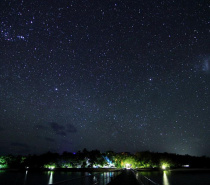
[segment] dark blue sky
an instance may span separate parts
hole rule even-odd
[[[210,4],[206,1],[174,1],[170,0],[154,1],[101,1],[95,1],[85,0],[81,1],[53,0],[37,1],[1,0],[0,5],[0,134],[0,154],[16,154],[41,153],[49,151],[58,152],[68,151],[75,152],[84,148],[91,149],[137,152],[147,150],[158,152],[169,152],[181,154],[200,155],[210,156],[210,116],[209,112],[210,100],[210,29],[209,10]]]

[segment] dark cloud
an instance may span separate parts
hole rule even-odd
[[[47,137],[45,137],[45,140],[49,142],[55,142],[55,139]]]
[[[59,123],[54,122],[50,122],[50,125],[53,130],[64,130],[66,128],[62,125],[57,124]]]
[[[59,124],[55,122],[50,122],[50,126],[52,129],[57,135],[66,136],[65,127],[64,126]]]
[[[67,134],[65,133],[76,133],[77,131],[76,127],[74,125],[68,124],[66,127],[62,125],[55,122],[51,122],[49,123],[52,130],[58,135],[66,136]]]
[[[47,127],[39,124],[35,125],[35,128],[38,129],[43,130],[47,130]]]
[[[4,131],[5,129],[5,127],[4,129],[1,125],[0,127],[0,131]]]
[[[76,133],[77,131],[76,127],[74,125],[68,124],[66,127],[67,132],[72,133]]]

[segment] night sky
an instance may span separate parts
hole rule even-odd
[[[98,149],[102,151],[112,150],[116,152],[124,151],[133,152],[149,150],[156,152],[167,152],[181,154],[210,156],[210,3],[206,0],[183,1],[178,0],[62,0],[0,0],[0,7],[0,150],[0,154],[39,154],[49,151],[62,153],[63,151],[76,152],[85,148],[89,150]]]

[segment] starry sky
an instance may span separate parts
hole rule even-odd
[[[166,152],[199,156],[203,155],[210,156],[210,13],[210,3],[206,0],[183,1],[178,0],[62,0],[1,0],[0,5],[0,145],[0,154],[39,154],[49,151],[62,153],[64,151],[75,152],[84,148],[89,150],[98,149],[102,151],[113,150],[117,152],[124,151],[133,152],[149,150],[156,152]]]

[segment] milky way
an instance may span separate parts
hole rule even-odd
[[[210,100],[210,74],[209,70],[210,46],[210,39],[209,4],[205,1],[141,1],[92,1],[46,0],[42,1],[34,0],[21,1],[15,0],[1,0],[0,5],[0,97],[0,154],[14,154],[41,153],[49,151],[58,152],[68,151],[75,152],[84,148],[91,149],[137,152],[147,150],[158,152],[169,152],[181,154],[200,155],[210,156],[210,116],[209,112]]]

